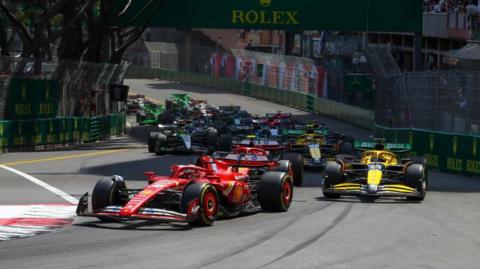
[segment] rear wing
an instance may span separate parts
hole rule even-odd
[[[412,145],[408,143],[385,143],[371,142],[355,141],[355,147],[356,149],[365,150],[372,150],[376,148],[380,145],[380,146],[383,145],[384,149],[389,151],[396,152],[407,152],[412,150]]]
[[[317,129],[309,130],[309,132],[306,131],[308,130],[300,129],[283,129],[281,133],[282,135],[289,136],[298,136],[308,134],[314,134],[323,135],[325,136],[329,134],[329,130],[326,128],[321,128]]]
[[[241,110],[241,107],[239,106],[218,106],[219,110],[223,111],[236,112]]]
[[[279,117],[291,117],[294,115],[291,113],[267,113],[266,112],[265,117],[269,118],[281,116]]]

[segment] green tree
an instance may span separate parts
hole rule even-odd
[[[22,57],[35,57],[35,72],[41,72],[41,62],[52,58],[53,49],[60,60],[79,60],[93,62],[106,62],[117,63],[121,61],[123,55],[128,47],[141,37],[152,17],[162,6],[166,0],[151,0],[145,1],[144,7],[133,16],[131,20],[123,25],[116,25],[117,20],[129,7],[133,0],[36,0],[10,1],[0,0],[0,13],[6,20],[13,31],[17,33],[22,42]],[[3,43],[1,32],[0,34],[0,47]],[[138,21],[142,22],[142,26],[130,26],[138,25]]]

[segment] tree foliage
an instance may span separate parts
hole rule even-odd
[[[22,42],[22,57],[34,57],[37,61],[50,60],[55,55],[61,60],[78,60],[92,62],[109,62],[116,63],[120,62],[124,53],[128,47],[141,37],[150,20],[166,0],[145,0],[144,6],[126,25],[117,25],[118,18],[128,9],[133,0],[36,0],[10,1],[0,0],[0,16],[4,18],[2,25],[10,27],[14,33],[18,35]],[[138,25],[138,20],[144,23],[140,26],[130,26]],[[2,54],[6,50],[2,44]],[[0,46],[3,41],[0,34]]]

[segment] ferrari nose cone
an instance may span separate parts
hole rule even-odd
[[[378,185],[374,184],[369,184],[367,188],[367,192],[370,193],[377,193],[378,189]]]

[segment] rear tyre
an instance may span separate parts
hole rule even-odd
[[[193,183],[186,186],[183,192],[181,200],[181,212],[185,213],[188,215],[193,215],[192,211],[198,206],[198,217],[191,221],[189,221],[189,225],[196,226],[209,226],[213,224],[217,217],[219,210],[219,198],[216,189],[212,185],[204,183]]]
[[[340,164],[336,162],[328,161],[324,169],[323,175],[324,179],[322,190],[324,197],[329,198],[340,198],[340,194],[334,193],[333,194],[330,190],[333,186],[338,184],[342,182],[343,181],[342,168]]]
[[[116,205],[123,206],[126,202],[122,199],[121,190],[126,190],[126,185],[124,180],[119,177],[113,176],[110,178],[105,178],[98,181],[94,187],[92,194],[92,209],[94,212],[102,209],[108,206]],[[108,221],[112,219],[107,218],[99,217],[97,218],[103,221]]]
[[[148,149],[149,153],[154,153],[155,151],[155,147],[157,138],[158,132],[151,132],[150,134],[149,132],[148,143]]]
[[[293,184],[296,186],[300,186],[303,184],[304,174],[304,160],[303,155],[302,155],[298,153],[287,153],[283,155],[282,159],[290,161],[293,169]]]
[[[426,195],[427,190],[428,180],[426,173],[426,167],[423,165],[414,163],[407,166],[405,174],[405,182],[407,186],[414,188],[420,193],[420,196],[413,196],[407,197],[407,200],[416,201],[423,201]]]
[[[232,149],[232,139],[233,141],[232,135],[228,134],[221,134],[219,138],[219,150],[221,151],[230,152]]]
[[[212,128],[208,128],[204,139],[204,145],[209,148],[213,148],[217,146],[218,137],[218,133],[216,129]]]
[[[427,167],[427,161],[425,157],[421,156],[415,156],[411,157],[411,159],[412,163],[416,164],[420,164],[426,167]]]
[[[339,154],[335,156],[336,159],[343,162],[344,163],[352,163],[355,158],[355,156],[344,154]]]
[[[287,211],[291,204],[293,197],[293,183],[291,177],[287,173],[283,172],[267,172],[261,176],[259,192],[258,193],[258,200],[263,210],[268,211],[279,212],[283,212]]]
[[[353,145],[355,140],[354,139],[352,136],[346,135],[342,135],[341,139],[343,142],[347,142],[352,144]]]
[[[292,172],[292,174],[289,175],[292,176],[293,176],[293,172],[292,166],[290,161],[286,160],[281,160],[279,161],[278,162],[278,167],[275,168],[271,171],[278,171],[285,172],[287,173]]]
[[[354,144],[350,142],[344,141],[340,143],[339,150],[339,154],[346,155],[354,155],[355,153]]]
[[[163,133],[158,133],[156,137],[155,144],[155,153],[156,155],[160,155],[164,154],[164,151],[162,149],[165,147],[167,143],[167,139],[166,135],[162,134]]]
[[[143,122],[145,118],[145,113],[143,112],[137,112],[136,115],[136,120],[139,125],[143,125]]]

